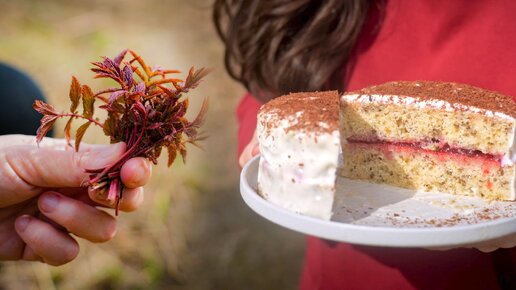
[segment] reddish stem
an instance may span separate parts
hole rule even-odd
[[[85,117],[84,116],[72,113],[68,113],[64,114],[61,114],[58,116],[67,117],[67,116],[72,117],[81,118],[93,123],[103,128],[103,124],[102,124],[96,120],[91,118]]]
[[[116,178],[111,181],[108,193],[106,200],[111,204],[113,204],[117,199],[119,191],[119,182],[118,178]]]
[[[137,140],[132,145],[116,162],[111,165],[104,168],[101,173],[94,178],[95,179],[90,180],[90,184],[93,184],[97,182],[105,175],[125,162],[127,157],[131,157],[134,155],[130,155],[134,150],[140,142],[144,134],[147,121],[147,116],[145,113],[143,121],[142,129]]]

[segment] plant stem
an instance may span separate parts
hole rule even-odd
[[[82,116],[83,115],[80,115],[72,113],[67,113],[65,114],[61,114],[58,116],[65,117],[70,117],[81,118],[87,120],[92,123],[103,128],[103,124],[94,119]]]
[[[132,145],[117,161],[110,165],[104,168],[101,173],[98,174],[94,179],[90,180],[90,184],[93,184],[97,182],[105,175],[122,164],[125,163],[127,157],[131,158],[134,155],[130,155],[134,150],[140,142],[144,134],[147,121],[147,115],[145,115],[143,120],[142,129],[139,135],[137,140]]]

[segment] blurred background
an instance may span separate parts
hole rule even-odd
[[[155,168],[151,183],[146,188],[146,202],[138,212],[120,214],[118,234],[113,240],[104,244],[91,244],[80,240],[81,253],[75,261],[60,267],[51,267],[40,263],[12,262],[0,262],[0,289],[267,289],[296,289],[303,257],[304,237],[268,222],[251,211],[240,198],[238,187],[239,171],[236,154],[236,124],[234,110],[244,89],[229,78],[223,67],[223,47],[214,30],[211,19],[211,1],[205,0],[182,1],[136,0],[53,0],[20,0],[14,1],[0,0],[0,62],[8,63],[30,74],[41,87],[49,102],[61,110],[68,109],[68,89],[72,74],[98,91],[103,81],[92,79],[90,62],[99,60],[101,56],[114,56],[127,47],[135,50],[151,65],[160,65],[165,68],[187,71],[190,66],[212,68],[212,72],[196,90],[189,94],[191,103],[190,116],[195,115],[204,97],[211,98],[208,118],[203,130],[210,136],[204,143],[205,151],[190,147],[187,165],[182,165],[180,158],[172,168],[167,168],[164,160]],[[107,143],[108,139],[99,131],[94,129],[87,132],[84,140],[93,143]],[[60,122],[55,132],[61,138],[64,122]]]

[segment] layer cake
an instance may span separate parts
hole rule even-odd
[[[501,200],[515,200],[516,185],[515,180],[516,146],[515,134],[516,122],[516,104],[511,97],[464,84],[440,82],[420,81],[411,82],[399,81],[370,87],[345,94],[340,98],[340,127],[344,163],[341,173],[345,177],[427,191],[436,191]]]

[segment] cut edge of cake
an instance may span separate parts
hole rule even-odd
[[[459,194],[478,196],[490,199],[515,200],[516,183],[515,178],[516,148],[516,102],[509,96],[463,84],[442,82],[418,81],[409,82],[402,81],[387,83],[343,94],[340,99],[341,135],[344,157],[344,167],[341,173],[345,177],[428,191],[441,191]]]

